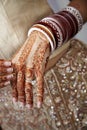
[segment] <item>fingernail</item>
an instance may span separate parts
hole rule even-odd
[[[5,86],[10,84],[10,81],[8,81],[4,83]]]
[[[28,104],[25,106],[29,109],[31,109],[33,107],[29,104]]]
[[[7,72],[13,72],[13,68],[7,68]]]
[[[37,102],[37,108],[41,108],[42,103],[41,102]]]
[[[14,104],[18,103],[17,102],[15,98],[12,98],[13,105]]]
[[[13,78],[13,74],[11,74],[7,76],[7,79],[9,79]]]
[[[11,66],[11,62],[9,61],[5,61],[4,64],[6,67]]]
[[[24,107],[24,103],[22,102],[18,102],[19,107],[23,109]]]
[[[13,98],[12,100],[14,109],[18,110],[19,109],[18,102],[16,99],[17,98]]]

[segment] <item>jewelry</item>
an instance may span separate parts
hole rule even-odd
[[[63,35],[60,28],[57,23],[55,19],[50,17],[48,17],[43,19],[40,21],[47,23],[53,28],[56,33],[56,35],[58,43],[57,47],[60,47],[63,41]]]
[[[83,19],[80,13],[76,8],[69,6],[68,6],[64,9],[62,10],[65,11],[66,11],[72,14],[76,19],[78,23],[78,31],[80,31],[83,25]]]
[[[28,32],[28,37],[31,33],[32,32],[36,30],[40,32],[45,35],[48,40],[49,40],[51,47],[51,51],[54,51],[55,47],[54,49],[53,42],[49,36],[45,31],[41,29],[36,27],[32,27]]]
[[[54,48],[56,48],[56,42],[54,37],[52,33],[46,26],[39,24],[35,24],[34,27],[37,27],[43,30],[47,33],[48,33],[51,38],[52,39]]]

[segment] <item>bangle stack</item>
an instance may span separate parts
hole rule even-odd
[[[49,41],[51,47],[51,51],[53,51],[57,48],[61,46],[63,43],[67,41],[71,38],[80,30],[81,30],[81,29],[83,25],[83,19],[79,11],[73,7],[69,6],[68,6],[61,11],[45,18],[44,18],[36,24],[29,30],[28,35],[33,31],[36,30],[41,32],[46,36]]]

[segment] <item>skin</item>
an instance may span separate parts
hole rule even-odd
[[[32,86],[31,82],[33,78],[36,78],[37,84],[37,107],[41,107],[41,106],[43,99],[43,91],[44,89],[43,78],[48,58],[50,54],[50,45],[48,41],[45,36],[44,37],[41,33],[35,32],[33,32],[27,39],[17,54],[13,57],[12,62],[3,60],[0,60],[0,73],[1,71],[0,78],[0,86],[1,88],[7,86],[10,82],[11,80],[13,91],[12,89],[13,98],[13,102],[19,101],[23,107],[23,105],[25,105],[29,108],[32,108],[33,104],[33,93]],[[76,8],[78,10],[79,10],[83,18],[84,24],[87,20],[87,10],[86,8],[87,4],[87,0],[72,0],[69,5]],[[32,50],[34,46],[38,46],[36,48],[33,52],[32,54]],[[15,72],[16,76],[13,76],[13,67]],[[8,68],[12,68],[12,71],[11,69],[9,73],[7,70]],[[40,43],[36,42],[39,37],[40,41]],[[4,63],[9,62],[7,65]],[[32,36],[33,38],[35,40],[32,40]],[[12,76],[7,76],[10,74]],[[6,83],[7,81],[7,85]]]
[[[34,32],[33,31],[28,39],[24,44],[20,50],[14,57],[12,60],[12,62],[17,73],[17,77],[15,81],[12,86],[13,86],[13,102],[17,102],[17,101],[22,105],[20,106],[26,105],[29,109],[32,108],[33,104],[33,96],[32,83],[31,83],[33,79],[36,79],[37,83],[37,107],[39,108],[41,106],[43,99],[43,93],[44,87],[43,82],[43,78],[45,70],[45,65],[46,67],[47,60],[50,54],[50,47],[49,43],[47,39],[41,32],[35,31]]]
[[[8,86],[10,84],[10,80],[14,79],[13,78],[13,69],[11,61],[7,61],[2,59],[0,61],[0,88],[2,88]]]

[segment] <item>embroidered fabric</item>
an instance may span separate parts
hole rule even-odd
[[[16,105],[18,104],[13,105],[12,102],[11,87],[4,88],[0,90],[0,123],[3,129],[6,130],[18,130],[22,129],[27,130],[80,130],[83,125],[84,127],[87,123],[87,48],[79,41],[74,39],[70,41],[70,49],[61,58],[54,67],[45,74],[44,79],[45,83],[44,88],[45,88],[44,97],[44,101],[43,105],[41,109],[37,109],[35,103],[34,107],[31,111],[26,108],[23,109]],[[36,98],[36,82],[37,81],[33,81],[34,87],[34,92],[33,92]],[[36,103],[36,99],[35,97],[33,102]]]

